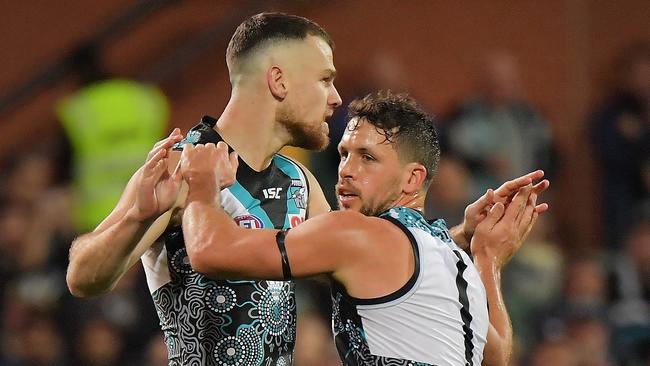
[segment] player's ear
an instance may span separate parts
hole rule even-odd
[[[403,186],[403,190],[405,194],[411,194],[421,191],[426,179],[427,173],[427,169],[420,163],[413,162],[406,165],[405,176],[405,182]]]
[[[285,99],[287,94],[286,80],[285,80],[283,71],[279,66],[273,65],[267,70],[266,77],[268,86],[271,93],[277,100],[281,101]]]

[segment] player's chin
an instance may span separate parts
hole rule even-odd
[[[338,199],[337,201],[339,210],[342,211],[349,211],[360,212],[361,206],[355,202],[346,201],[344,200]]]
[[[312,133],[308,134],[304,140],[302,146],[298,146],[306,149],[316,151],[322,151],[326,149],[329,144],[330,140],[328,135],[329,134],[315,131],[312,131]]]

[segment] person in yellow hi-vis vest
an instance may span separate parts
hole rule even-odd
[[[74,218],[76,229],[80,232],[91,230],[109,214],[119,199],[124,186],[135,171],[142,165],[143,159],[156,141],[161,139],[167,124],[169,113],[169,107],[166,96],[155,86],[128,80],[113,79],[92,84],[83,88],[60,102],[57,108],[57,115],[64,127],[67,135],[71,142],[73,152],[74,174],[73,182],[75,195]]]

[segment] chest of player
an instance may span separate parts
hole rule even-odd
[[[305,220],[306,216],[308,193],[307,184],[299,168],[282,157],[278,156],[268,168],[261,172],[254,171],[245,164],[240,163],[235,184],[222,191],[221,198],[222,207],[235,221],[241,227],[252,229],[268,228],[283,229],[293,228]]]

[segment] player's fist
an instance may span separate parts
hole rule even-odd
[[[224,143],[220,141],[217,145],[210,143],[204,145],[200,144],[193,146],[189,144],[184,145],[179,165],[180,173],[189,186],[190,190],[190,198],[188,195],[188,200],[195,199],[200,199],[213,202],[218,195],[218,191],[222,188],[233,184],[235,180],[238,163],[238,159],[236,153],[228,154],[228,146]]]

